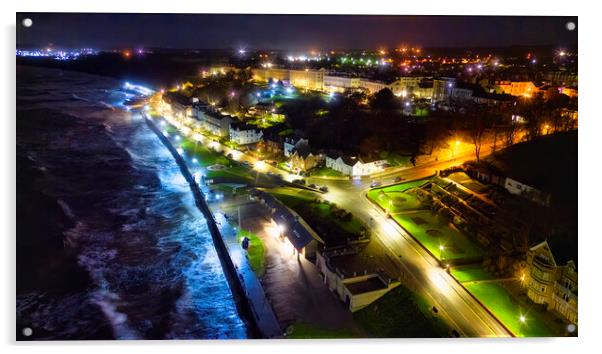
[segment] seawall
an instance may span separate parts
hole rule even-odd
[[[188,183],[193,195],[196,205],[206,218],[208,227],[221,264],[238,309],[241,316],[248,326],[250,337],[261,337],[262,334],[257,321],[253,314],[250,301],[246,295],[243,285],[223,239],[214,217],[205,201],[205,197],[194,178],[191,174],[185,161],[180,155],[171,143],[162,133],[153,122],[142,113],[147,124],[173,156],[182,174]]]

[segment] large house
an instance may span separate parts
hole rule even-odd
[[[199,110],[197,118],[201,123],[201,127],[205,130],[216,136],[225,137],[230,135],[230,124],[236,120],[228,115],[222,115],[219,111],[211,109],[206,109],[204,110]]]
[[[357,157],[333,155],[327,155],[325,159],[326,168],[327,167],[339,172],[344,175],[351,176],[367,176],[382,171],[386,166],[386,160],[367,160]]]
[[[556,257],[552,252],[551,245],[555,245],[546,240],[530,248],[527,254],[527,271],[524,277],[524,285],[527,289],[527,294],[530,299],[536,303],[541,304],[546,306],[548,310],[552,310],[560,314],[566,320],[571,323],[577,324],[578,318],[578,314],[577,295],[578,291],[577,282],[577,271],[576,260],[571,257],[570,251],[573,247],[565,245],[558,245],[555,249]]]
[[[323,155],[318,154],[314,154],[308,149],[299,149],[294,151],[290,157],[290,161],[291,169],[296,172],[305,172],[313,168],[318,166],[324,159]]]
[[[236,122],[230,124],[229,136],[231,141],[239,145],[246,145],[256,143],[260,141],[263,136],[263,132],[255,126],[250,125],[243,122]]]

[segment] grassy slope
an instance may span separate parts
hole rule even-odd
[[[440,320],[433,316],[428,305],[425,301],[402,286],[398,286],[376,301],[367,307],[355,313],[354,318],[358,324],[374,337],[381,338],[408,338],[443,337],[447,336],[448,330],[447,326]]]

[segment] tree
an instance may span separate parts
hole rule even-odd
[[[390,89],[386,88],[376,93],[371,103],[371,107],[376,110],[392,110],[400,108],[400,102]]]
[[[473,109],[466,113],[467,133],[475,149],[475,155],[477,162],[480,161],[480,155],[484,138],[487,132],[491,128],[492,119],[490,113],[485,111],[481,109]]]

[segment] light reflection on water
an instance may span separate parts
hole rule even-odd
[[[188,186],[172,156],[142,120],[123,110],[124,93],[113,89],[121,85],[113,80],[76,73],[49,71],[36,78],[27,89],[29,94],[18,97],[26,104],[23,109],[50,109],[75,116],[83,121],[102,122],[111,137],[132,159],[129,167],[141,178],[132,182],[126,171],[108,171],[118,187],[104,188],[107,181],[97,181],[98,191],[85,190],[80,193],[97,193],[100,200],[89,208],[105,208],[98,211],[98,215],[118,214],[122,219],[99,221],[108,223],[102,229],[97,226],[98,220],[77,220],[77,227],[69,231],[73,241],[81,246],[79,261],[89,272],[96,286],[81,297],[99,306],[112,325],[116,338],[246,338],[246,327],[239,316],[204,217],[195,205]],[[31,303],[43,298],[31,293],[17,299],[17,307],[24,307],[23,314],[35,306],[40,309],[27,320],[56,330],[54,339],[95,326],[91,319],[65,318],[66,310],[82,304],[69,299],[53,299],[53,303]],[[85,144],[104,146],[100,139]],[[152,176],[158,177],[160,184],[152,183]],[[59,156],[59,163],[79,163],[66,161]],[[81,210],[74,209],[74,214],[79,215]],[[66,180],[71,188],[75,183]],[[61,140],[50,144],[66,143]],[[100,171],[88,171],[93,175]],[[112,194],[119,187],[118,194]]]

